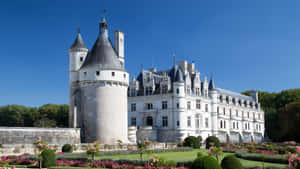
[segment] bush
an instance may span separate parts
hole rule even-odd
[[[42,160],[42,167],[44,168],[48,168],[54,166],[56,166],[56,156],[54,151],[49,149],[44,149],[46,150],[43,150],[41,154]]]
[[[188,147],[199,148],[200,148],[200,141],[197,137],[193,136],[189,136],[185,138],[184,141],[183,145]]]
[[[205,155],[201,152],[198,152],[197,154],[197,158],[200,158],[204,156]]]
[[[227,156],[222,160],[221,165],[222,169],[243,169],[243,168],[238,158],[237,159],[234,155],[231,155]]]
[[[279,147],[278,152],[280,154],[286,154],[287,148],[283,147]]]
[[[288,146],[287,149],[287,151],[292,153],[296,153],[296,147]]]
[[[191,169],[222,169],[218,162],[215,158],[208,156],[203,156],[205,157],[198,158],[194,160],[191,166]]]
[[[66,145],[63,145],[62,150],[62,152],[67,153],[72,153],[73,152],[73,148],[72,145],[68,144],[64,144]]]
[[[220,142],[218,138],[214,136],[209,136],[208,138],[207,136],[206,143],[206,149],[209,149],[211,146],[220,147]]]

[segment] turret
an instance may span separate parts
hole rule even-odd
[[[216,90],[212,74],[211,77],[208,88],[209,90],[209,95],[212,101],[211,104],[211,117],[212,131],[214,136],[218,135],[217,134],[218,127],[216,126],[218,126],[217,117],[217,107],[218,97],[217,90]]]
[[[80,32],[80,28],[78,28],[78,33],[76,38],[73,44],[69,49],[69,65],[70,79],[70,83],[71,83],[78,80],[78,74],[77,72],[80,68],[84,61],[88,52],[88,50],[84,43]],[[74,73],[75,72],[77,73]]]

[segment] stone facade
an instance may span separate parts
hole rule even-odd
[[[68,144],[79,144],[80,142],[80,129],[72,128],[31,128],[23,127],[25,128],[19,127],[0,127],[0,143],[4,144],[33,144],[36,140],[40,139],[48,143],[49,144],[55,144],[59,145]]]
[[[194,62],[189,64],[185,61],[181,61],[178,65],[174,65],[171,69],[157,72],[155,68],[147,70],[143,70],[135,80],[134,76],[130,82],[128,97],[128,126],[136,126],[137,133],[143,133],[143,136],[153,140],[162,142],[171,141],[178,142],[191,135],[196,136],[201,136],[204,140],[209,136],[217,136],[223,142],[233,142],[237,143],[254,141],[261,142],[264,136],[264,113],[259,104],[256,90],[251,92],[251,96],[247,96],[234,92],[215,87],[213,79],[208,82],[206,76],[201,83],[200,76],[200,72],[196,71]]]

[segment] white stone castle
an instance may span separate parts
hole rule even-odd
[[[251,97],[215,87],[212,76],[208,84],[206,76],[201,83],[200,74],[195,68],[195,64],[182,61],[165,71],[158,71],[154,68],[147,70],[142,70],[136,79],[133,77],[129,84],[129,76],[124,67],[124,34],[119,31],[115,31],[115,48],[111,43],[108,36],[108,25],[103,16],[100,26],[100,34],[92,49],[89,51],[84,44],[79,31],[75,41],[69,50],[70,58],[70,106],[69,121],[70,127],[81,128],[81,137],[83,142],[92,142],[97,140],[106,144],[114,143],[118,140],[134,142],[138,139],[147,138],[154,141],[165,142],[178,142],[189,136],[201,136],[203,140],[212,135],[217,136],[223,142],[259,142],[263,140],[264,134],[264,113],[258,102],[258,96],[256,91],[251,91]]]

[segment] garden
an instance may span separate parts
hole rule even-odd
[[[300,147],[297,143],[293,141],[281,143],[267,143],[259,144],[255,143],[235,144],[229,144],[221,143],[215,136],[210,136],[205,140],[206,144],[201,147],[201,139],[189,135],[181,144],[180,142],[176,148],[154,149],[149,148],[151,144],[156,144],[147,140],[139,141],[136,148],[120,143],[119,146],[128,150],[108,151],[100,151],[101,144],[98,141],[87,145],[84,152],[75,152],[76,146],[68,144],[64,145],[61,150],[50,146],[45,142],[39,140],[34,143],[37,151],[33,154],[28,154],[5,156],[0,157],[0,166],[3,168],[40,168],[63,169],[107,168],[120,169],[241,169],[245,168],[283,169],[300,169]]]

